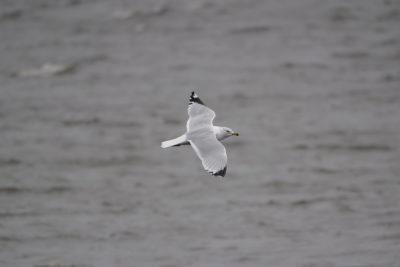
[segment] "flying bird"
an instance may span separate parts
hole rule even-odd
[[[239,136],[239,134],[227,127],[214,126],[213,121],[216,115],[215,112],[205,105],[195,92],[192,92],[189,99],[188,112],[189,118],[186,125],[187,127],[187,132],[177,138],[162,142],[160,147],[165,148],[174,147],[184,145],[191,145],[195,152],[202,162],[204,169],[214,176],[219,176],[224,177],[227,169],[227,156],[225,148],[220,141],[232,136]]]

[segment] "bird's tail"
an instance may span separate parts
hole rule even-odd
[[[168,140],[161,143],[161,147],[163,148],[174,147],[172,146],[188,145],[189,143],[187,139],[185,134],[181,136],[174,139]]]

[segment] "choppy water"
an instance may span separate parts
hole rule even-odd
[[[2,1],[0,13],[0,266],[65,267],[155,266],[166,267],[278,266],[287,267],[348,267],[400,266],[400,74],[399,1],[315,1],[309,0],[287,1],[237,0],[205,1],[82,1],[78,0],[46,1]],[[226,140],[229,162],[227,177],[221,180],[207,175],[190,147],[161,151],[160,141],[177,136],[185,130],[187,96],[194,89],[217,114],[216,124],[228,126],[241,133],[240,138]]]

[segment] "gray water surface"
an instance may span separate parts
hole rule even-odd
[[[365,0],[345,1],[288,0],[148,1],[19,0],[0,3],[0,266],[11,267],[190,267],[400,267],[400,26],[400,6],[398,1]],[[222,179],[209,176],[190,147],[162,150],[159,143],[185,132],[187,100],[191,90],[196,90],[202,100],[217,113],[216,124],[229,126],[240,133],[240,137],[226,140],[229,162],[227,176]]]

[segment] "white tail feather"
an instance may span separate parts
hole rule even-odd
[[[188,143],[186,136],[186,134],[183,135],[174,139],[168,140],[161,143],[161,147],[164,148],[166,148],[179,145],[183,145]]]

